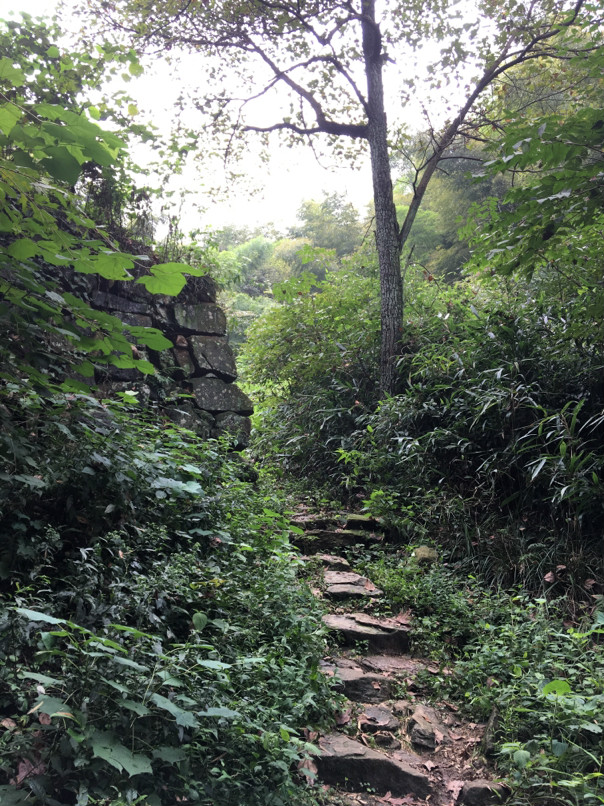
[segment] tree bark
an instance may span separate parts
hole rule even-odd
[[[367,83],[367,107],[368,116],[367,137],[370,149],[375,215],[375,234],[380,274],[381,318],[380,387],[381,395],[393,394],[395,390],[396,372],[396,359],[400,352],[404,301],[400,262],[399,232],[393,193],[387,134],[387,123],[385,110],[382,73],[383,63],[380,31],[375,19],[375,0],[362,0],[363,53]]]

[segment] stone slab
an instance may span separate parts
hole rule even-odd
[[[371,705],[365,708],[359,719],[359,726],[362,732],[375,733],[379,731],[397,731],[400,727],[400,722],[392,712],[384,706],[380,705]]]
[[[394,692],[395,681],[391,678],[381,674],[364,671],[359,665],[346,659],[336,659],[335,663],[321,662],[320,667],[322,672],[339,680],[338,687],[348,699],[355,702],[370,703],[380,703],[391,698]]]
[[[364,614],[354,613],[345,615],[328,614],[323,617],[323,622],[330,630],[339,632],[345,643],[350,645],[360,641],[368,642],[370,651],[388,654],[396,654],[408,651],[409,645],[408,626],[399,624],[395,626],[390,626],[391,619],[381,620],[368,617]]]
[[[383,592],[375,587],[372,589],[361,585],[349,584],[336,584],[326,588],[325,592],[328,597],[335,599],[364,598],[379,597]]]
[[[215,335],[224,336],[226,333],[226,316],[220,307],[216,304],[207,302],[208,303],[190,304],[178,303],[173,307],[174,317],[177,325],[187,331],[204,335]]]
[[[368,532],[352,530],[328,529],[313,529],[307,531],[303,534],[292,534],[291,538],[291,542],[295,545],[310,553],[325,552],[330,552],[362,543],[374,542],[378,540]]]
[[[318,554],[316,555],[300,555],[299,559],[303,561],[317,560],[330,569],[340,571],[346,571],[350,569],[350,564],[346,559],[336,555],[326,554]]]
[[[192,378],[190,381],[197,405],[201,409],[215,413],[226,412],[234,412],[241,415],[248,416],[253,413],[253,405],[248,397],[234,383],[227,383],[220,378],[203,377],[199,378]]]
[[[379,520],[368,515],[358,514],[352,514],[352,513],[347,516],[345,529],[373,531],[383,531],[383,526],[381,525]]]
[[[431,792],[428,778],[409,762],[397,760],[370,748],[361,743],[341,734],[331,734],[320,739],[319,746],[321,753],[316,759],[320,777],[325,783],[340,786],[346,789],[370,789],[378,794],[384,795],[388,792],[395,796],[406,795],[423,798]],[[418,758],[418,766],[422,762]]]
[[[236,380],[237,373],[234,354],[232,349],[223,338],[207,336],[193,335],[188,339],[196,366],[201,373],[211,372],[228,381]]]
[[[212,435],[214,437],[219,437],[223,435],[228,435],[233,441],[234,446],[236,450],[241,450],[249,445],[251,430],[251,422],[249,417],[238,414],[234,412],[226,412],[217,414],[215,419],[216,425]]]

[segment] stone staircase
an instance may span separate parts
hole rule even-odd
[[[353,572],[345,555],[356,544],[378,544],[384,539],[378,521],[360,515],[345,515],[335,519],[302,514],[291,522],[297,529],[290,539],[301,551],[303,560],[313,561],[321,570],[314,592],[328,604],[329,611],[322,619],[333,637],[332,654],[321,663],[323,673],[333,678],[347,702],[331,732],[313,739],[322,751],[305,770],[317,776],[329,804],[374,806],[412,804],[486,806],[503,802],[508,790],[494,780],[487,762],[480,753],[485,726],[460,720],[456,706],[445,702],[434,706],[421,702],[415,679],[418,672],[441,673],[434,663],[409,656],[412,613],[402,613],[392,619],[375,615],[382,593],[371,580]]]

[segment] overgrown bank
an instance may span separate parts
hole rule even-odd
[[[327,716],[332,708],[328,685],[316,668],[323,646],[318,610],[307,590],[295,581],[296,565],[288,546],[284,520],[270,508],[272,502],[252,490],[241,462],[215,443],[203,444],[193,436],[131,410],[120,411],[83,399],[55,412],[37,446],[41,486],[3,497],[2,511],[25,524],[11,569],[2,582],[0,631],[2,736],[0,787],[2,804],[171,804],[177,801],[204,804],[292,804],[306,797],[295,785],[296,765],[313,749],[304,740],[304,727]]]

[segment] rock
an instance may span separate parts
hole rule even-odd
[[[499,713],[497,708],[493,707],[485,728],[485,730],[482,742],[482,749],[486,756],[495,754],[495,739],[497,731],[499,727]]]
[[[412,556],[419,565],[432,565],[437,561],[438,555],[435,549],[428,546],[423,545],[417,547],[412,554]]]
[[[199,378],[192,378],[190,381],[197,405],[201,409],[215,413],[226,412],[234,412],[241,415],[251,415],[253,411],[253,406],[249,398],[234,384],[228,384],[220,378],[203,377]]]
[[[236,379],[237,373],[234,355],[231,347],[221,337],[212,337],[195,335],[190,337],[189,341],[196,366],[202,372],[212,372],[227,381],[232,381]]]
[[[340,570],[345,571],[350,569],[350,563],[345,559],[336,555],[324,554],[318,554],[316,555],[300,555],[299,559],[304,561],[317,560],[326,566],[327,566],[333,570]]]
[[[373,597],[380,596],[382,593],[370,580],[358,574],[348,571],[329,570],[324,572],[324,580],[327,585],[326,594],[333,598],[339,599],[353,597]]]
[[[248,446],[251,432],[251,422],[249,418],[233,412],[225,412],[216,415],[215,421],[216,425],[214,430],[212,436],[218,437],[226,434],[232,438],[235,449],[240,450]]]
[[[322,662],[320,668],[322,672],[331,676],[340,681],[337,686],[349,700],[356,702],[371,703],[379,703],[391,698],[394,691],[395,681],[383,675],[364,671],[356,662],[341,658],[332,663]]]
[[[174,305],[174,317],[177,325],[184,329],[198,334],[223,336],[226,332],[226,316],[220,307],[213,303],[207,302],[206,303],[190,304],[181,303]]]
[[[180,347],[175,347],[172,351],[176,364],[180,369],[185,377],[189,377],[195,374],[195,366],[188,349]]]
[[[342,599],[357,598],[378,597],[383,593],[378,588],[368,589],[361,585],[346,584],[340,585],[332,585],[326,588],[325,594],[331,598],[338,600]]]
[[[295,534],[290,537],[293,544],[309,552],[326,551],[343,548],[361,543],[365,543],[377,540],[370,533],[360,531],[329,529],[312,529],[301,535]]]
[[[105,311],[111,311],[135,314],[149,314],[151,303],[138,302],[125,297],[99,291],[92,294],[92,303],[95,308],[99,308]]]
[[[124,324],[142,327],[152,327],[152,320],[151,316],[137,313],[120,313],[119,317]]]
[[[443,725],[434,709],[424,705],[418,705],[410,718],[407,726],[407,730],[412,744],[430,749],[434,749],[438,744],[449,741],[449,735],[445,726]]]
[[[373,532],[374,531],[384,531],[379,521],[371,516],[360,514],[348,514],[346,522],[345,528],[349,530],[361,530]]]
[[[213,416],[206,412],[198,409],[190,402],[184,402],[178,406],[168,407],[163,410],[166,415],[178,426],[194,432],[203,439],[209,439],[215,424],[215,420]]]
[[[502,784],[484,779],[478,779],[464,784],[458,797],[457,803],[462,803],[468,806],[488,806],[501,803],[506,799],[509,790]]]
[[[361,641],[367,641],[371,651],[389,653],[394,654],[407,651],[409,647],[408,625],[392,625],[389,619],[376,619],[361,613],[343,615],[328,614],[323,617],[323,621],[329,630],[338,631],[348,645]]]
[[[383,706],[377,705],[373,705],[366,708],[359,718],[359,727],[362,732],[369,733],[376,733],[379,731],[386,731],[390,732],[400,730],[400,725],[399,721],[389,709]]]
[[[319,743],[321,755],[316,758],[320,778],[326,783],[341,786],[346,789],[369,788],[379,794],[390,792],[395,796],[407,794],[422,798],[429,794],[430,787],[428,778],[410,763],[393,759],[354,740],[341,734],[332,734],[322,738]]]
[[[392,733],[385,731],[373,734],[373,739],[377,745],[389,750],[397,750],[403,747],[401,743]]]
[[[395,674],[401,677],[406,677],[414,675],[425,669],[425,664],[421,661],[407,656],[385,655],[370,655],[363,658],[361,662],[364,669],[377,672],[391,674]]]

